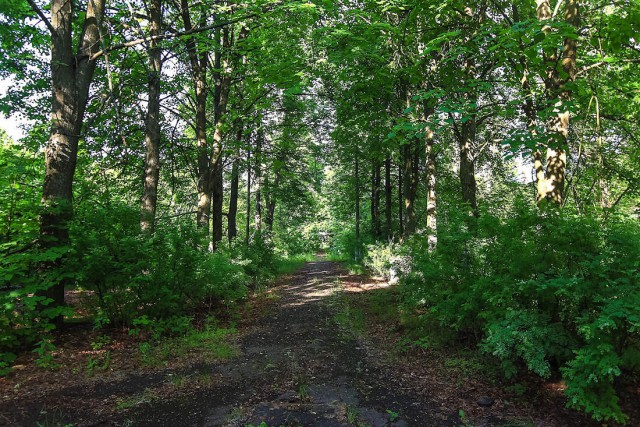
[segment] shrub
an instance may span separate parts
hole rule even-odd
[[[218,302],[231,303],[245,296],[249,278],[244,269],[249,263],[243,259],[234,259],[233,255],[223,249],[212,253],[206,250],[207,242],[201,232],[190,222],[177,222],[159,225],[153,237],[140,234],[137,210],[121,205],[113,205],[106,209],[92,207],[78,214],[74,230],[75,254],[72,267],[76,273],[79,285],[96,293],[97,299],[96,311],[109,318],[112,323],[130,324],[132,319],[144,315],[157,319],[187,315],[200,305]]]
[[[366,250],[366,254],[364,258],[364,265],[376,275],[388,279],[391,277],[393,268],[395,263],[399,249],[395,244],[384,243],[378,242],[378,243],[367,245]]]
[[[481,348],[499,359],[506,375],[511,376],[524,368],[546,378],[554,372],[561,373],[566,382],[570,406],[583,409],[598,420],[612,419],[622,423],[626,418],[618,405],[614,381],[625,370],[631,372],[639,366],[640,342],[640,227],[631,221],[616,221],[603,226],[594,218],[573,215],[569,210],[540,212],[532,208],[517,206],[517,212],[507,220],[484,214],[471,234],[465,224],[465,219],[452,217],[440,230],[437,250],[431,253],[427,249],[426,239],[417,237],[410,242],[411,269],[402,279],[403,304],[428,309],[427,317],[456,332],[458,337],[480,344]]]

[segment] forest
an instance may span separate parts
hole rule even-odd
[[[21,394],[11,380],[23,370],[56,371],[66,341],[91,335],[95,352],[115,343],[117,331],[127,331],[143,356],[164,341],[205,331],[218,333],[260,316],[245,307],[260,293],[266,300],[286,275],[319,267],[386,282],[383,320],[411,352],[464,352],[490,370],[503,388],[560,383],[562,404],[571,414],[598,425],[638,424],[640,391],[640,124],[640,0],[310,0],[3,0],[0,4],[0,112],[21,128],[17,137],[0,128],[0,381],[17,392],[3,395],[0,414]],[[360,313],[339,301],[348,322],[373,320],[377,313]],[[462,409],[454,408],[453,425],[472,425]],[[392,426],[401,412],[380,406]],[[344,425],[365,425],[349,414],[347,406]],[[296,389],[302,397],[308,387],[299,381]]]

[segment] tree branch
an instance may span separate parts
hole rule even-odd
[[[193,28],[188,30],[171,33],[160,34],[160,35],[149,37],[145,37],[127,42],[118,44],[97,52],[90,57],[90,60],[95,60],[107,53],[117,50],[134,46],[152,41],[167,40],[191,35],[223,27],[248,19],[258,16],[257,12],[252,14],[206,26]]]
[[[640,59],[623,59],[613,62],[601,61],[585,67],[580,70],[576,73],[576,77],[589,71],[592,69],[608,64],[623,63],[640,63]]]
[[[56,31],[49,20],[46,17],[42,11],[37,5],[34,0],[27,0],[33,11],[37,14],[47,27],[48,28],[50,32],[52,37],[56,37]]]

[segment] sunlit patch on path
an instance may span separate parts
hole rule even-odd
[[[150,404],[124,414],[123,423],[132,422],[136,425],[150,425],[257,426],[264,422],[267,426],[361,426],[454,425],[457,421],[457,413],[443,413],[435,403],[403,393],[400,387],[396,387],[390,373],[373,363],[366,343],[341,329],[336,323],[336,296],[348,274],[335,263],[320,259],[308,264],[277,287],[278,298],[272,303],[268,312],[251,326],[241,338],[239,357],[226,363],[201,367],[199,375],[208,375],[211,379],[210,386],[194,392],[187,398]]]

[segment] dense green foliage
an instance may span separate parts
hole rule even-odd
[[[603,226],[590,218],[555,212],[541,213],[520,205],[516,216],[501,219],[487,215],[482,217],[477,236],[464,236],[462,221],[441,232],[438,250],[431,252],[425,250],[426,242],[420,237],[413,240],[406,250],[411,262],[410,273],[404,277],[402,285],[405,303],[409,307],[428,307],[422,320],[455,331],[455,336],[478,343],[482,350],[499,358],[506,377],[512,377],[521,369],[527,369],[547,379],[558,367],[567,383],[567,394],[572,406],[584,409],[598,419],[625,420],[617,403],[614,380],[624,372],[631,376],[638,375],[640,348],[638,305],[640,301],[640,228],[636,222],[619,220]]]
[[[88,10],[103,0],[77,1],[67,31],[72,47],[51,36],[50,10],[63,4],[58,0],[10,0],[0,4],[0,75],[9,86],[0,96],[0,112],[24,119],[25,136],[16,141],[0,133],[0,372],[7,372],[17,353],[34,348],[45,366],[57,325],[89,320],[99,328],[121,326],[153,336],[185,334],[196,315],[207,317],[202,340],[215,339],[213,315],[226,315],[250,293],[319,251],[399,284],[402,311],[420,325],[420,343],[435,341],[477,349],[498,361],[508,379],[529,371],[543,378],[563,378],[569,405],[602,420],[627,421],[619,403],[626,382],[640,379],[640,227],[639,222],[640,4],[637,0],[601,2],[569,0],[552,5],[547,1],[327,1],[267,0],[211,1],[109,0],[89,57],[81,49]],[[79,71],[91,60],[96,72],[59,78],[60,61],[47,62],[51,53],[65,50]],[[88,77],[86,104],[76,105],[56,91],[66,85],[78,96],[84,75]],[[83,296],[80,304],[65,305],[65,291]],[[79,134],[60,137],[68,127],[80,129]],[[65,166],[72,172],[59,178]]]

